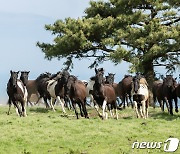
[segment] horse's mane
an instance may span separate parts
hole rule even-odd
[[[132,77],[132,75],[124,75],[124,78]]]
[[[70,74],[69,79],[70,77],[74,79],[74,81],[78,80],[78,78],[76,76],[72,75],[71,75]]]
[[[95,76],[93,76],[89,78],[91,79],[89,80],[93,80],[94,81],[95,80]]]
[[[148,84],[145,78],[143,76],[141,79],[140,77],[139,83],[142,84],[146,84],[148,87]]]
[[[52,74],[50,78],[50,80],[55,79],[53,80],[57,80],[61,77],[57,75],[62,75],[62,73],[60,71],[55,74]]]
[[[50,76],[51,74],[47,72],[45,73],[43,73],[39,75],[36,79],[36,81],[38,81],[42,79],[43,78],[50,78]]]

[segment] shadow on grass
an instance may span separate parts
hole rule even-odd
[[[30,108],[29,110],[33,112],[40,113],[48,113],[50,111],[48,109],[44,108]]]
[[[159,113],[155,112],[157,113],[154,112],[152,113],[151,114],[151,118],[156,119],[164,119],[168,121],[170,121],[180,118],[180,115],[178,114],[179,115],[175,114],[173,116],[166,112],[157,112]]]

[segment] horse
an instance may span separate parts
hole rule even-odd
[[[47,81],[48,85],[47,83],[47,90],[49,93],[51,97],[51,105],[53,109],[54,112],[55,110],[53,104],[52,105],[53,98],[57,100],[56,101],[60,103],[62,107],[63,113],[67,113],[66,112],[64,108],[65,101],[64,100],[64,89],[63,84],[62,84],[60,79],[61,79],[62,74],[61,72],[57,72],[57,73],[53,75],[50,79],[50,80]]]
[[[94,77],[91,77],[89,81],[83,80],[81,80],[84,84],[86,87],[86,95],[87,93],[86,98],[90,98],[90,104],[87,105],[91,106],[93,105],[94,98],[93,100],[92,90],[93,92],[93,86],[95,82],[94,79]]]
[[[153,107],[155,108],[155,106],[156,100],[157,100],[160,106],[162,111],[164,111],[164,106],[163,108],[164,104],[165,100],[164,101],[163,92],[163,81],[159,80],[157,80],[153,82],[152,90],[154,103]],[[170,105],[166,104],[168,110],[169,112],[169,106]]]
[[[86,87],[83,82],[77,79],[78,78],[74,76],[69,74],[69,72],[65,71],[62,74],[61,81],[64,86],[65,94],[65,96],[69,97],[72,103],[73,108],[74,108],[77,119],[79,119],[78,113],[76,107],[76,105],[77,103],[80,109],[80,112],[82,117],[85,116],[85,118],[89,118],[86,107]]]
[[[39,97],[38,101],[35,103],[38,104],[41,99],[44,99],[45,105],[46,103],[46,108],[49,108],[50,107],[47,101],[48,99],[50,102],[51,97],[48,91],[47,90],[48,81],[49,81],[51,77],[51,73],[45,72],[47,73],[43,73],[38,76],[35,81],[37,86],[37,90],[40,96]],[[52,109],[52,106],[51,107]]]
[[[131,98],[132,98],[131,92],[132,88],[132,76],[130,75],[125,75],[123,79],[118,83],[113,83],[113,86],[115,90],[116,96],[120,98],[122,100],[123,108],[125,108],[126,104],[125,106],[125,102],[127,102],[127,106],[129,106],[128,100],[128,96],[131,103],[132,109],[133,107],[133,103]]]
[[[106,75],[105,78],[105,84],[109,84],[113,85],[114,81],[114,76],[116,75],[112,73],[108,73],[107,77]]]
[[[169,112],[172,116],[173,114],[173,106],[172,102],[174,99],[175,105],[175,112],[178,112],[178,106],[176,91],[177,84],[176,80],[171,76],[173,75],[166,75],[166,76],[163,80],[162,88],[163,98],[165,101],[167,105],[168,103],[169,107]]]
[[[86,88],[86,92],[87,96],[85,96],[90,98],[90,105],[91,107],[94,102],[94,99],[92,94],[93,88],[95,81],[95,76],[90,77],[90,80],[89,81],[83,80],[81,81],[85,84]],[[95,68],[95,72],[96,74],[100,72],[104,75],[104,70],[105,72],[104,68],[97,68],[99,69]],[[105,78],[103,78],[103,82],[105,82]]]
[[[95,83],[93,87],[93,95],[95,104],[95,108],[98,113],[98,115],[104,119],[106,118],[107,120],[107,112],[105,115],[106,105],[108,106],[109,104],[111,105],[111,109],[115,109],[116,119],[118,119],[117,107],[116,100],[116,96],[114,88],[113,89],[112,85],[108,84],[104,84],[104,79],[103,74],[102,72],[98,72],[95,70],[96,73],[95,78]],[[101,106],[103,110],[103,113],[102,116],[98,110],[98,106]],[[112,117],[112,114],[111,115]]]
[[[133,98],[135,109],[137,116],[137,118],[139,118],[141,114],[141,117],[145,119],[148,118],[148,114],[149,98],[149,94],[148,85],[146,79],[144,77],[137,75],[134,77],[133,76],[132,88]],[[142,110],[141,108],[142,105]]]
[[[32,105],[32,100],[35,102],[37,102],[37,101],[39,98],[40,97],[37,89],[37,84],[36,80],[28,80],[26,86],[28,93],[27,104],[30,103],[32,107],[33,103]],[[35,99],[33,100],[33,98],[37,98]]]
[[[18,79],[19,70],[18,72],[15,72],[11,70],[10,73],[11,75],[9,80],[7,84],[7,93],[9,97],[8,101],[9,107],[8,113],[7,114],[9,115],[12,102],[13,103],[16,109],[16,111],[17,115],[21,117],[22,116],[26,117],[27,116],[26,112],[26,108],[27,96],[28,95],[27,92],[26,86],[24,85],[22,81]],[[20,109],[19,104],[20,103],[22,110]]]
[[[28,101],[31,105],[32,106],[34,105],[29,101],[28,97],[29,99],[29,95],[28,86],[27,86],[29,82],[28,83],[28,78],[30,71],[21,71],[20,79],[26,87],[27,89],[28,95],[27,100],[27,104],[28,106]]]

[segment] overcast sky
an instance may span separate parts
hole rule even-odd
[[[84,11],[89,5],[89,0],[27,0],[29,1],[21,0],[0,0],[0,65],[0,103],[6,99],[7,99],[6,89],[6,85],[8,81],[10,73],[9,74],[10,70],[26,70],[30,71],[30,79],[34,79],[41,73],[48,71],[54,73],[62,69],[63,61],[58,61],[56,58],[51,61],[44,59],[44,55],[38,47],[35,46],[37,41],[50,43],[53,38],[50,33],[44,29],[44,24],[53,24],[56,20],[60,19],[64,19],[68,17],[75,18],[84,16]],[[72,73],[82,79],[88,80],[90,76],[94,75],[94,70],[87,69],[92,61],[90,60],[83,60],[81,61],[76,61],[75,66]],[[127,71],[129,65],[126,63],[122,63],[115,67],[111,62],[107,62],[100,66],[105,67],[106,74],[109,72],[116,73],[116,81],[120,81],[124,75],[128,73]],[[165,72],[161,68],[160,72]]]

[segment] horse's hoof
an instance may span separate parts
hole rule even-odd
[[[179,112],[177,108],[176,107],[175,111],[177,114]]]

